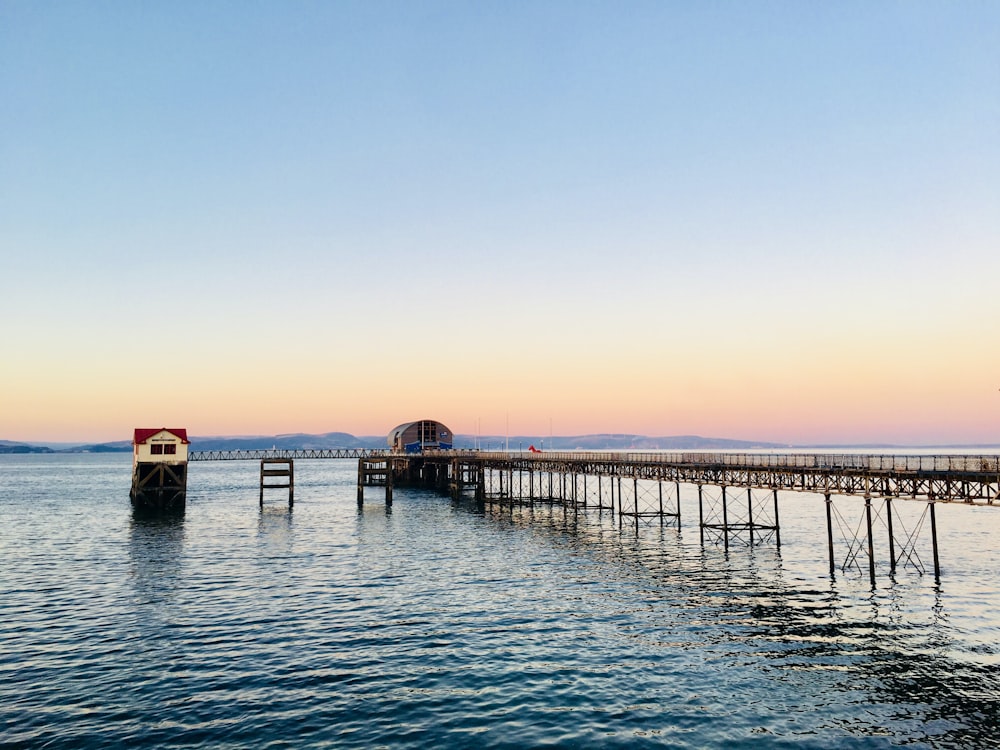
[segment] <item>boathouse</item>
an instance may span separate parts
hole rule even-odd
[[[133,444],[134,462],[168,463],[187,462],[189,441],[187,437],[186,429],[179,429],[157,428],[149,429],[137,428],[134,432]]]
[[[440,422],[432,420],[420,420],[399,425],[390,432],[386,441],[393,452],[408,453],[421,453],[428,450],[452,450],[454,435],[449,428]]]
[[[134,430],[133,445],[133,475],[130,496],[134,507],[152,510],[183,510],[186,496],[186,475],[189,442],[185,428],[138,428]]]

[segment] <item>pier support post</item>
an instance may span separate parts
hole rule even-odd
[[[935,498],[931,493],[929,503],[929,510],[931,529],[933,557],[935,578],[935,583],[940,583],[940,569],[938,547],[935,508]]]
[[[896,570],[896,559],[895,544],[893,530],[892,507],[892,499],[886,496],[885,503],[887,522],[887,527],[889,539],[890,567],[890,571],[893,575]]]
[[[725,551],[728,552],[729,548],[729,533],[728,518],[727,499],[726,486],[721,486],[721,493],[723,517],[723,524],[724,546]]]
[[[133,471],[130,499],[134,508],[144,511],[163,512],[183,512],[185,508],[186,494],[187,463],[170,464],[149,462],[135,464]]]
[[[825,499],[828,543],[830,575],[832,579],[835,575],[835,562],[833,542],[832,513],[832,502],[830,492],[824,494]]]
[[[703,501],[703,485],[698,483],[697,488],[698,499],[699,517],[699,522],[700,540],[701,544],[704,544],[704,530],[705,526],[704,524]]]
[[[774,526],[776,546],[779,549],[781,545],[778,500],[778,489],[773,489],[774,513]]]
[[[633,507],[635,515],[635,528],[637,535],[639,530],[639,510],[638,506],[639,502],[638,479],[633,477]]]
[[[865,508],[867,532],[867,546],[869,562],[869,569],[871,586],[874,589],[876,585],[875,576],[875,568],[872,525],[871,496],[865,495]]]
[[[620,529],[622,526],[622,512],[624,509],[622,506],[622,478],[617,476],[618,482],[618,528]]]

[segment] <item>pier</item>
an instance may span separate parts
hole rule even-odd
[[[136,506],[183,508],[187,462],[224,461],[258,461],[260,465],[259,505],[263,510],[266,490],[286,490],[289,510],[294,504],[294,461],[318,459],[357,460],[357,504],[362,508],[368,491],[375,487],[391,506],[395,487],[425,487],[456,498],[467,496],[482,504],[517,505],[556,504],[574,512],[591,509],[612,514],[621,529],[655,523],[680,529],[683,523],[696,524],[701,542],[729,546],[781,545],[780,499],[783,494],[810,495],[825,502],[825,529],[817,529],[818,541],[827,547],[830,575],[851,569],[867,574],[875,587],[877,548],[892,574],[901,566],[940,576],[936,505],[942,503],[1000,507],[1000,455],[895,455],[840,453],[792,453],[528,451],[453,450],[453,431],[433,419],[400,424],[389,433],[386,448],[188,450],[185,430],[136,430],[132,497]],[[898,512],[894,502],[923,503],[919,521]],[[928,534],[932,554],[921,556],[916,544]],[[697,502],[697,517],[681,512]]]
[[[926,518],[930,533],[934,576],[940,578],[935,508],[936,503],[960,503],[970,505],[1000,505],[1000,457],[985,455],[898,456],[873,454],[638,453],[624,452],[521,452],[431,451],[413,454],[393,453],[359,458],[358,502],[363,504],[365,487],[384,487],[386,502],[391,504],[393,486],[424,486],[458,497],[468,493],[481,503],[519,504],[556,503],[575,509],[605,509],[617,516],[620,527],[654,520],[680,528],[682,486],[696,493],[700,538],[730,546],[733,542],[751,546],[772,542],[780,547],[779,493],[806,493],[822,496],[826,506],[826,534],[831,576],[839,569],[860,568],[865,559],[873,587],[875,583],[874,527],[877,521],[886,527],[890,571],[908,563],[922,573],[924,566],[914,547]],[[894,527],[893,501],[923,502],[926,508],[917,529],[906,532]],[[842,497],[863,499],[860,523],[839,523],[844,517],[833,500]],[[848,549],[838,563],[834,542],[834,517],[840,528],[854,529],[846,539]]]

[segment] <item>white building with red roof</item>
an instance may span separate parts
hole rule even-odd
[[[172,428],[136,428],[134,432],[133,445],[134,463],[186,463],[188,459],[188,447],[190,443],[187,437],[186,429]]]

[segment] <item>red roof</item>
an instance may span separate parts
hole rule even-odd
[[[168,432],[181,439],[183,444],[190,444],[186,433],[186,429],[168,428],[136,428],[134,432],[133,444],[136,445],[145,443],[152,437],[157,434],[164,431]]]

